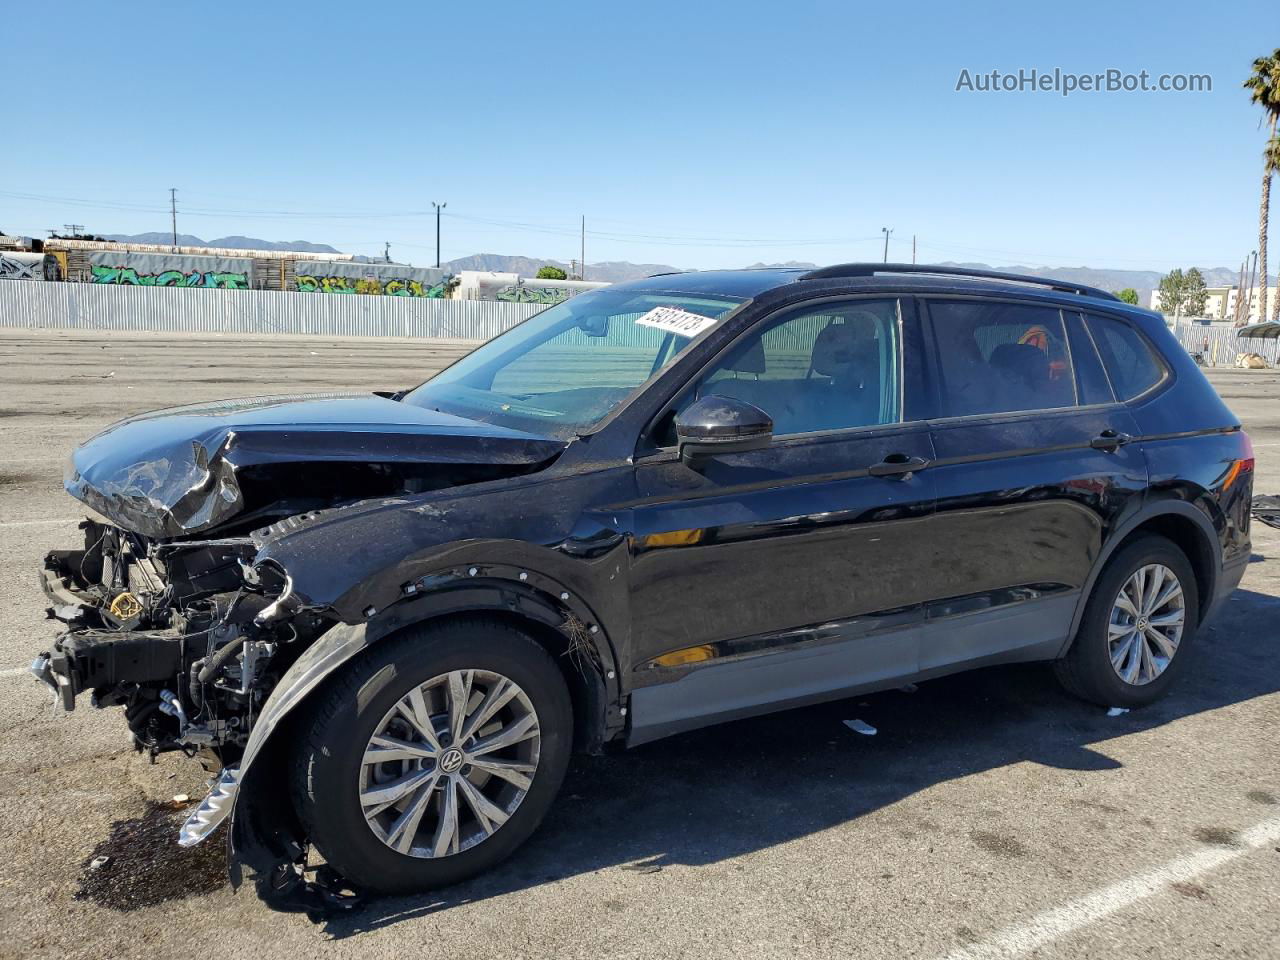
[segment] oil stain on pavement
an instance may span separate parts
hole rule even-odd
[[[114,910],[126,912],[172,900],[211,893],[228,884],[228,872],[225,845],[215,842],[184,849],[175,840],[180,825],[186,819],[187,811],[168,804],[150,802],[141,817],[114,822],[106,839],[97,844],[83,864],[79,887],[74,899],[89,901]]]

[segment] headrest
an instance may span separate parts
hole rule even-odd
[[[823,376],[832,377],[847,375],[853,369],[860,369],[877,358],[874,327],[865,321],[855,322],[851,320],[841,323],[833,323],[824,328],[818,335],[814,343],[811,366],[813,372]]]
[[[1041,387],[1049,382],[1049,360],[1044,351],[1031,344],[1007,343],[998,346],[992,351],[989,362],[992,367],[1009,374],[1029,387]]]

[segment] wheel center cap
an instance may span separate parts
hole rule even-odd
[[[444,773],[451,774],[457,772],[462,766],[464,762],[464,755],[458,748],[450,748],[441,755],[439,762],[439,767]]]
[[[1143,630],[1147,629],[1149,625],[1149,620],[1145,617],[1140,617],[1137,622],[1138,629]]]

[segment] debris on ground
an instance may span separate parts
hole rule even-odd
[[[908,683],[897,688],[901,692],[911,694],[916,693],[919,689],[917,684],[913,683]]]
[[[649,861],[622,865],[622,869],[637,873],[650,874],[660,872],[662,868],[661,864],[656,863]]]
[[[1280,528],[1280,495],[1263,495],[1254,498],[1252,504],[1252,517],[1272,527]]]
[[[177,805],[184,805],[189,803],[190,799],[189,795],[184,793],[180,793],[173,796],[173,803]]]
[[[89,870],[98,870],[106,866],[111,862],[111,858],[108,856],[97,856],[92,859],[89,864]]]
[[[861,719],[843,720],[844,725],[855,732],[867,736],[873,736],[877,734],[877,729]]]
[[[1117,707],[1113,706],[1107,710],[1107,717],[1115,717],[1120,716],[1129,712],[1129,708]]]

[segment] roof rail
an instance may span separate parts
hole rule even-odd
[[[868,277],[883,274],[913,274],[945,277],[949,276],[1009,281],[1045,287],[1055,291],[1114,301],[1120,300],[1114,294],[1095,287],[1048,278],[981,269],[920,264],[862,263],[849,263],[820,268],[802,275],[799,280]]]

